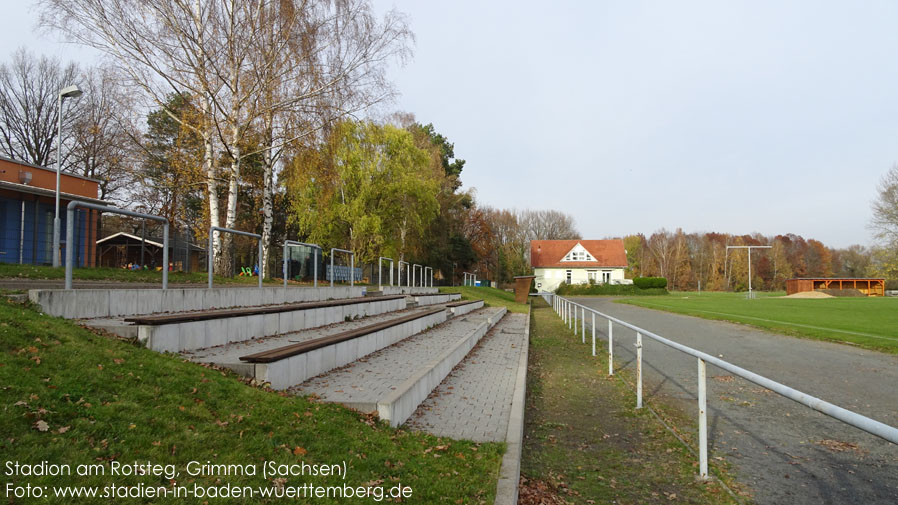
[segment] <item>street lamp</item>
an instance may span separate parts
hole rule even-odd
[[[53,254],[52,263],[53,267],[59,267],[60,241],[60,223],[59,212],[60,190],[61,155],[62,145],[61,129],[62,123],[62,106],[64,99],[69,97],[76,98],[82,95],[83,91],[76,85],[71,85],[60,90],[58,96],[58,109],[59,113],[58,124],[58,140],[57,155],[56,178],[55,205],[55,209],[53,231]]]

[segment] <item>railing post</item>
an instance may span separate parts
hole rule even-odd
[[[642,367],[642,337],[641,333],[637,332],[636,348],[637,350],[637,404],[636,408],[639,409],[643,407],[643,398]]]
[[[699,421],[699,456],[700,478],[707,481],[708,473],[707,421],[706,386],[706,362],[700,358],[698,360],[698,399]]]
[[[213,274],[214,244],[214,234],[217,233],[215,230],[211,230],[209,236],[209,241],[207,257],[208,271],[208,289],[212,289],[213,285]]]
[[[585,344],[585,331],[586,333],[585,326],[585,308],[584,306],[581,310],[581,316],[582,314],[581,323],[581,342]]]
[[[314,250],[313,248],[313,287],[317,287],[317,264],[318,266],[317,257],[317,253],[319,249],[315,248]]]
[[[169,231],[170,227],[167,219],[163,226],[163,262],[162,289],[166,290],[168,286],[169,258]]]
[[[592,356],[595,357],[596,355],[596,333],[595,318],[595,314],[594,311],[591,315],[592,323]]]
[[[350,256],[350,272],[349,270],[350,276],[350,287],[354,287],[354,253],[351,253]],[[260,282],[260,288],[261,286],[261,280]]]
[[[608,375],[611,376],[613,375],[613,323],[609,318],[608,323]]]
[[[577,324],[578,320],[577,315],[577,308],[576,306],[572,304],[573,326],[573,334],[576,335],[577,333]]]
[[[261,288],[263,287],[263,274],[264,270],[263,259],[263,247],[262,240],[259,238],[258,245],[258,287]]]

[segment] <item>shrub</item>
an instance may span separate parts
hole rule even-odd
[[[655,288],[641,289],[633,285],[593,284],[587,284],[575,285],[563,284],[556,290],[556,294],[563,296],[592,295],[617,296],[661,295],[665,295],[669,293],[663,288]]]
[[[633,285],[640,289],[649,289],[658,288],[662,289],[666,288],[667,284],[667,279],[663,277],[638,277],[633,279]]]
[[[885,282],[885,289],[888,290],[898,290],[898,279],[887,279]]]

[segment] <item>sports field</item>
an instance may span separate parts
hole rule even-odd
[[[621,303],[685,314],[709,319],[724,320],[750,325],[781,333],[857,345],[866,348],[898,354],[898,298],[846,298],[808,299],[785,298],[783,293],[758,293],[758,298],[750,300],[743,293],[675,292],[666,297],[643,297],[622,299]]]

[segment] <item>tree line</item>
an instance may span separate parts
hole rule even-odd
[[[796,234],[765,236],[760,234],[736,235],[712,232],[706,233],[685,233],[681,228],[673,232],[661,229],[647,237],[641,233],[623,237],[629,264],[629,277],[656,276],[668,278],[668,289],[681,290],[746,290],[748,286],[748,251],[744,249],[727,249],[727,246],[770,246],[770,249],[754,249],[751,254],[752,288],[768,290],[784,290],[786,279],[798,277],[837,277],[850,278],[867,277],[898,278],[893,249],[885,246],[866,247],[857,244],[846,248],[832,248],[815,239],[808,239]]]

